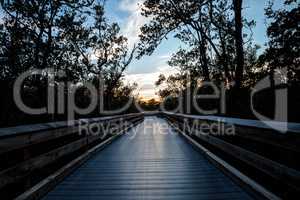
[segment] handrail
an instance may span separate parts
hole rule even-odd
[[[257,128],[270,130],[274,129],[279,130],[283,130],[284,127],[287,127],[287,132],[296,133],[300,133],[300,123],[281,122],[277,121],[264,121],[245,119],[233,118],[229,117],[213,116],[192,115],[183,114],[167,112],[162,112],[162,114],[164,114],[185,118],[200,120],[204,120],[218,122],[222,122],[228,124],[240,126],[244,126],[253,128]]]
[[[261,122],[256,120],[247,120],[223,117],[207,116],[199,116],[180,114],[167,112],[163,112],[162,115],[167,118],[170,123],[174,128],[187,135],[196,143],[207,145],[210,151],[217,152],[218,156],[223,156],[231,162],[231,164],[239,166],[242,165],[250,168],[254,174],[262,174],[268,181],[278,185],[281,190],[280,194],[285,190],[289,190],[296,193],[300,192],[300,178],[299,163],[297,159],[300,151],[299,149],[300,139],[298,134],[292,134],[300,132],[300,124],[294,123],[288,123],[288,134],[282,134],[278,131],[274,130]],[[218,134],[211,134],[204,132],[202,132],[201,127],[196,126],[195,129],[185,128],[185,123],[191,123],[192,121],[207,123],[207,121],[216,122],[220,122],[229,125],[236,125],[236,130],[234,135]],[[274,124],[281,125],[281,122],[273,122]]]
[[[0,129],[0,155],[4,153],[34,145],[42,142],[46,142],[52,140],[56,140],[63,137],[68,136],[74,136],[79,130],[79,125],[83,125],[100,123],[104,123],[109,122],[111,123],[115,121],[129,121],[136,118],[143,118],[143,113],[135,113],[137,114],[115,115],[117,116],[106,117],[87,119],[82,119],[71,121],[54,122],[50,123],[31,125],[27,125],[8,128],[4,128]]]
[[[8,188],[14,188],[19,184],[25,184],[26,187],[36,183],[47,174],[42,173],[43,169],[49,170],[47,173],[54,171],[74,160],[74,158],[84,154],[94,148],[99,149],[102,144],[108,144],[127,131],[142,122],[144,117],[144,113],[138,113],[134,114],[130,114],[88,119],[81,119],[72,121],[56,122],[33,125],[29,125],[0,129],[0,161],[4,163],[0,167],[0,196]],[[99,129],[98,132],[89,134],[85,131],[82,135],[78,126],[83,124],[89,130],[95,127],[90,125],[95,125],[104,126],[106,130]]]
[[[83,119],[68,121],[52,122],[48,123],[44,123],[29,125],[23,125],[14,127],[0,128],[0,138],[15,136],[23,134],[40,132],[43,131],[69,127],[78,126],[81,122],[88,123],[99,123],[99,122],[111,120],[123,118],[127,118],[142,115],[142,113],[136,113],[132,114],[118,115],[106,117],[92,118]]]
[[[103,121],[112,120],[120,118],[126,118],[135,116],[140,115],[149,115],[147,114],[153,115],[164,114],[191,119],[195,119],[227,123],[225,124],[230,124],[239,126],[243,126],[255,128],[268,129],[270,130],[275,129],[281,130],[286,125],[288,132],[296,133],[300,133],[300,123],[296,123],[273,121],[263,121],[247,119],[243,119],[228,117],[215,116],[195,115],[191,115],[175,113],[167,112],[145,112],[143,113],[136,113],[132,114],[120,115],[106,117],[92,118],[82,119],[70,121],[65,121],[45,123],[30,125],[23,125],[14,127],[0,128],[0,138],[7,137],[15,135],[23,134],[55,129],[69,127],[71,123],[73,127],[76,126],[83,122],[88,123],[95,123]],[[272,127],[268,126],[271,125]]]

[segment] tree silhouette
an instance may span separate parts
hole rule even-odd
[[[1,99],[1,121],[3,124],[19,122],[25,118],[29,120],[30,116],[20,113],[13,102],[13,85],[17,77],[28,70],[44,70],[43,74],[31,76],[27,79],[23,88],[22,94],[28,104],[37,107],[42,107],[47,104],[47,87],[48,71],[45,69],[52,69],[56,89],[62,80],[65,84],[65,97],[69,94],[68,81],[79,87],[81,82],[97,80],[94,84],[99,85],[99,76],[103,77],[107,87],[105,92],[106,96],[106,105],[110,106],[114,104],[113,100],[120,100],[120,98],[112,98],[116,95],[125,95],[124,98],[128,98],[129,95],[135,87],[131,86],[125,86],[122,82],[124,72],[133,59],[135,50],[129,50],[127,46],[127,38],[121,35],[119,26],[115,23],[109,23],[105,16],[104,6],[106,1],[82,0],[77,0],[73,1],[65,0],[13,0],[5,4],[1,4],[1,8],[4,16],[0,26],[0,40],[1,44],[0,51],[0,69],[1,91],[7,95]],[[89,102],[87,93],[84,88],[80,88],[80,92],[76,95],[79,103],[86,104]],[[49,120],[47,115],[42,118],[34,118],[33,121],[44,120]],[[58,72],[64,71],[64,77]],[[121,87],[125,92],[118,91]]]

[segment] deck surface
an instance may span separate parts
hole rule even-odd
[[[166,121],[155,117],[147,117],[144,122],[137,127],[121,137],[98,154],[86,163],[67,178],[43,199],[46,200],[108,200],[113,199],[117,200],[124,199],[132,200],[139,199],[167,199],[174,200],[178,199],[189,200],[191,199],[200,200],[216,199],[223,200],[229,199],[234,200],[238,199],[245,200],[252,198],[214,166],[179,135],[170,129]]]

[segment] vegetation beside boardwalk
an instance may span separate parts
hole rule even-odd
[[[289,88],[289,121],[299,121],[300,108],[299,103],[300,76],[299,72],[300,62],[300,31],[299,27],[300,17],[300,6],[298,0],[285,0],[283,7],[278,10],[273,9],[272,3],[265,8],[266,19],[268,23],[267,35],[269,39],[267,47],[258,55],[259,46],[254,43],[251,32],[256,22],[245,18],[243,10],[243,0],[203,0],[199,1],[187,0],[163,0],[157,1],[145,0],[141,6],[143,15],[149,18],[148,22],[141,27],[140,42],[131,48],[128,44],[128,39],[121,34],[118,24],[109,22],[105,14],[105,3],[110,3],[102,0],[77,0],[73,1],[61,0],[49,0],[45,1],[35,0],[26,1],[20,0],[13,0],[1,5],[2,18],[0,22],[0,90],[1,94],[0,103],[0,126],[11,126],[19,124],[34,123],[50,121],[65,120],[67,114],[59,114],[56,108],[54,113],[33,116],[23,113],[18,109],[13,100],[13,87],[16,80],[21,74],[29,70],[43,70],[42,74],[32,76],[24,82],[21,94],[26,104],[32,107],[39,108],[47,105],[48,88],[48,78],[54,79],[52,86],[55,91],[59,90],[59,83],[65,83],[64,95],[67,99],[71,89],[66,84],[71,82],[71,87],[76,88],[76,104],[83,109],[90,103],[90,93],[81,84],[88,81],[98,89],[102,79],[106,86],[103,92],[104,96],[104,109],[111,110],[121,107],[132,97],[137,85],[126,85],[123,80],[124,73],[134,58],[141,59],[145,56],[151,55],[165,38],[174,36],[183,42],[184,46],[174,54],[168,64],[179,70],[179,73],[168,77],[161,75],[156,85],[161,88],[159,95],[170,110],[176,106],[179,92],[185,94],[188,89],[200,88],[200,93],[210,93],[210,88],[202,87],[198,80],[211,81],[218,86],[225,85],[226,89],[227,109],[226,115],[247,118],[254,118],[250,105],[250,90],[263,78],[268,76],[270,81],[270,88],[256,95],[254,101],[258,110],[268,116],[273,116],[275,90],[279,88]],[[214,101],[201,101],[200,104],[206,108],[210,108],[216,106]],[[87,115],[75,117],[93,117],[101,115],[98,105],[94,112]],[[286,73],[280,75],[281,83],[276,85],[276,75],[284,69]],[[137,108],[132,104],[126,112],[138,112]],[[151,109],[157,107],[157,101],[153,101],[154,105],[145,105]],[[196,110],[192,108],[193,114],[198,114]],[[60,107],[54,102],[54,108]],[[52,69],[51,73],[45,69]],[[66,101],[65,112],[68,106]]]

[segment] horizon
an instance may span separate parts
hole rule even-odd
[[[143,199],[196,199],[210,200],[225,199],[247,200],[264,199],[292,199],[300,193],[300,170],[298,158],[300,151],[300,4],[298,0],[80,0],[1,0],[0,19],[0,159],[2,164],[0,168],[0,194],[3,199],[34,200],[78,200],[86,198],[90,200]]]

